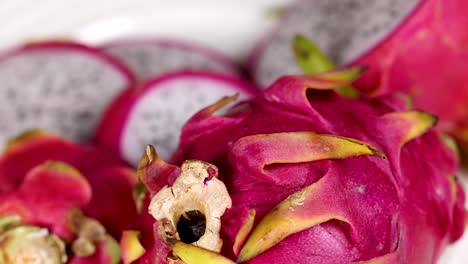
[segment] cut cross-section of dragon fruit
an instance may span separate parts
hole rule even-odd
[[[286,12],[277,29],[263,40],[251,55],[251,64],[255,80],[264,87],[268,86],[277,78],[286,74],[298,74],[302,71],[295,62],[291,47],[291,41],[296,34],[302,34],[316,41],[318,46],[337,64],[347,63],[357,58],[370,50],[380,43],[400,25],[404,25],[411,20],[404,21],[407,17],[411,18],[411,13],[417,13],[425,0],[368,1],[364,0],[322,0],[312,1],[302,0],[292,5]]]
[[[106,52],[125,64],[134,72],[139,80],[145,80],[151,77],[174,71],[185,70],[202,70],[222,73],[235,75],[239,75],[240,69],[238,65],[220,53],[207,47],[200,46],[178,40],[160,39],[140,39],[133,39],[116,41],[105,45],[101,48]]]
[[[214,73],[202,72],[184,71],[163,75],[147,82],[137,91],[130,90],[122,94],[108,109],[96,133],[98,142],[119,152],[126,161],[136,166],[144,149],[149,142],[157,147],[161,156],[165,158],[169,157],[177,146],[181,127],[190,117],[204,106],[215,102],[223,97],[238,94],[241,99],[251,98],[258,90],[242,80],[231,76]]]
[[[295,61],[291,48],[291,41],[295,34],[301,34],[315,41],[320,48],[338,65],[361,65],[369,69],[353,86],[365,96],[376,96],[396,91],[409,94],[413,98],[415,107],[439,116],[438,128],[455,136],[465,149],[468,149],[468,112],[466,107],[468,100],[468,52],[466,48],[468,44],[468,2],[464,0],[405,0],[383,1],[349,0],[321,0],[311,1],[303,0],[296,3],[287,10],[276,31],[264,39],[251,56],[251,69],[253,77],[260,86],[267,87],[277,78],[286,74],[300,74],[301,70]]]
[[[100,51],[80,44],[64,42],[44,42],[27,44],[12,50],[0,56],[0,111],[0,151],[4,146],[4,142],[9,138],[25,130],[41,128],[58,134],[67,138],[82,141],[90,139],[100,117],[108,103],[122,91],[131,86],[134,80],[129,71],[115,60]]]

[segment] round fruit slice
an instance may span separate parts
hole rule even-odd
[[[216,51],[206,47],[199,46],[194,44],[176,40],[152,39],[135,39],[133,40],[122,40],[107,44],[102,47],[104,51],[116,58],[133,70],[139,80],[145,80],[154,76],[159,75],[173,71],[184,70],[201,70],[235,75],[239,75],[239,66]]]
[[[26,44],[10,51],[0,57],[0,116],[0,150],[4,148],[5,140],[25,130],[40,128],[58,134],[67,138],[83,142],[90,138],[94,130],[98,120],[108,103],[118,94],[132,85],[134,80],[129,70],[110,57],[95,49],[75,43],[56,42]]]
[[[383,44],[404,31],[419,25],[413,25],[421,21],[415,20],[418,14],[425,11],[428,2],[438,2],[430,0],[405,0],[383,1],[349,0],[318,0],[314,1],[300,1],[287,10],[276,31],[262,41],[251,56],[252,73],[255,79],[262,87],[266,87],[280,76],[287,74],[297,74],[302,72],[295,61],[291,48],[291,41],[296,34],[301,34],[315,41],[320,48],[338,65],[351,62],[375,48],[379,49]]]
[[[256,94],[257,90],[244,81],[234,77],[215,73],[182,71],[167,74],[147,82],[138,91],[128,91],[122,94],[109,108],[96,132],[98,142],[119,152],[123,159],[136,166],[147,145],[152,143],[157,149],[159,154],[165,158],[169,157],[177,146],[181,129],[185,121],[204,106],[215,102],[223,97],[238,94],[242,100]]]

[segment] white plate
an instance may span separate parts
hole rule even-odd
[[[274,24],[274,18],[269,11],[275,8],[291,2],[293,0],[102,0],[98,1],[94,0],[0,0],[1,31],[0,29],[0,47],[5,47],[28,40],[35,40],[51,37],[59,37],[76,39],[91,44],[99,44],[118,37],[132,35],[159,35],[171,37],[177,37],[198,42],[216,48],[236,60],[243,60],[248,54],[263,33],[267,32]],[[468,261],[468,234],[458,242],[449,248],[440,263],[447,264],[460,264]]]

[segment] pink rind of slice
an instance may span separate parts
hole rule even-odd
[[[239,65],[213,48],[194,43],[176,39],[149,37],[145,37],[116,40],[100,47],[102,50],[120,61],[134,71],[138,79],[142,81],[160,75],[175,71],[186,70],[191,70],[215,72],[237,76],[241,75],[241,70]]]
[[[31,43],[11,49],[0,56],[0,80],[2,84],[0,88],[0,149],[4,148],[6,140],[26,130],[33,129],[42,129],[74,141],[85,142],[92,138],[97,123],[108,104],[121,92],[134,86],[135,79],[130,71],[116,60],[97,49],[73,42],[48,41]]]
[[[120,153],[122,158],[134,166],[136,166],[147,144],[153,144],[162,158],[167,160],[177,147],[180,134],[183,124],[194,114],[206,106],[216,102],[223,97],[239,94],[239,99],[242,100],[253,97],[259,91],[244,80],[232,76],[209,72],[191,71],[181,71],[167,74],[148,81],[140,89],[123,93],[108,109],[97,130],[95,142]]]

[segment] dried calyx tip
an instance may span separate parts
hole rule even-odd
[[[139,169],[143,169],[144,168],[154,160],[158,157],[157,153],[154,147],[155,146],[149,145],[146,146],[145,151],[142,156],[140,160],[137,168]]]
[[[96,250],[95,244],[102,241],[106,240],[106,230],[97,220],[89,218],[83,215],[81,211],[75,210],[72,214],[72,227],[73,231],[77,234],[77,238],[72,244],[72,250],[75,255],[82,257],[86,257],[94,254]]]
[[[181,168],[181,172],[177,179],[171,187],[167,186],[161,189],[153,198],[149,208],[150,212],[158,222],[158,227],[161,237],[171,244],[173,240],[179,240],[185,243],[195,245],[212,251],[219,252],[222,245],[222,241],[219,234],[221,226],[220,218],[224,213],[226,208],[230,208],[232,202],[225,186],[221,181],[217,179],[217,168],[210,164],[199,161],[190,160],[185,162]]]

